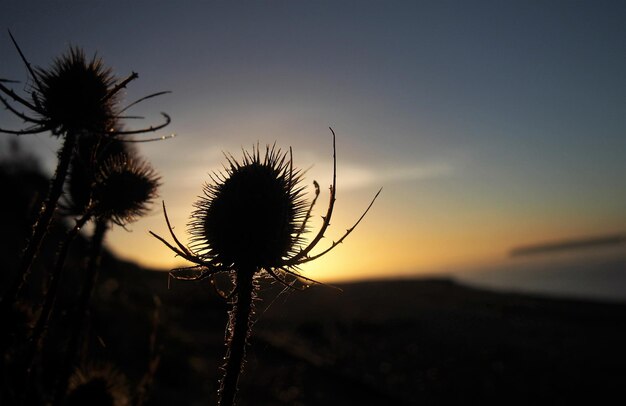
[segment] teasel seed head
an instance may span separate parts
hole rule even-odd
[[[130,396],[125,377],[121,373],[116,371],[113,367],[107,365],[100,367],[85,367],[77,370],[70,379],[68,391],[65,405],[70,406],[86,405],[101,406],[126,406],[130,405]]]
[[[206,258],[211,258],[227,266],[232,265],[238,269],[267,269],[281,266],[283,259],[297,250],[299,239],[297,229],[305,214],[305,204],[302,194],[303,188],[299,186],[300,180],[299,171],[293,171],[290,157],[274,147],[267,146],[264,159],[261,158],[259,148],[253,148],[252,153],[246,152],[240,162],[232,157],[228,157],[229,166],[225,168],[225,173],[217,173],[212,176],[213,183],[204,185],[204,195],[196,202],[189,228],[193,241],[192,245]]]
[[[47,122],[57,136],[66,132],[99,131],[104,128],[109,128],[116,114],[115,107],[119,99],[119,92],[112,92],[117,81],[110,68],[105,67],[101,59],[95,56],[89,62],[81,48],[71,47],[67,53],[57,58],[49,69],[38,68],[36,72],[39,85],[35,87],[34,98],[43,120]]]
[[[152,201],[157,195],[157,190],[160,184],[160,178],[147,162],[128,154],[123,153],[112,156],[103,163],[96,175],[92,195],[92,206],[96,217],[105,218],[123,226],[146,214]]]
[[[76,215],[80,215],[84,214],[90,203],[92,195],[92,190],[96,181],[96,177],[104,163],[111,158],[115,156],[124,154],[130,156],[135,156],[137,153],[131,144],[119,140],[115,138],[102,136],[97,134],[85,134],[78,137],[77,144],[72,159],[69,171],[67,185],[67,201],[66,208],[69,214]]]

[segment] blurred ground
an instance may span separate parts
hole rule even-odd
[[[240,404],[490,404],[570,404],[584,399],[596,403],[603,400],[626,401],[622,386],[626,379],[626,352],[623,345],[626,335],[626,306],[622,304],[605,304],[499,294],[466,288],[444,280],[376,282],[343,285],[343,294],[322,286],[276,297],[279,288],[262,291],[246,367],[241,383]],[[169,291],[165,290],[165,276],[145,273],[131,283],[119,282],[117,293],[100,302],[101,314],[111,313],[112,297],[140,297],[148,292],[159,293],[163,303],[159,341],[163,344],[163,360],[157,376],[152,404],[204,404],[215,391],[218,364],[223,352],[222,343],[226,310],[208,290],[206,284],[177,282]],[[115,340],[115,331],[129,331],[109,321],[111,340]]]

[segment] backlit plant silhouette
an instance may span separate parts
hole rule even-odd
[[[70,380],[66,406],[100,405],[121,406],[127,406],[131,405],[131,396],[125,376],[109,365],[105,365],[100,367],[89,366],[78,369],[72,376]]]
[[[57,256],[45,297],[26,350],[25,365],[27,374],[26,383],[31,379],[34,358],[39,348],[49,319],[54,307],[66,258],[71,244],[83,226],[92,218],[96,220],[96,229],[92,240],[94,260],[89,262],[90,267],[81,298],[77,315],[74,322],[65,364],[61,370],[58,393],[59,404],[63,398],[76,348],[85,310],[95,283],[95,267],[108,221],[110,221],[122,226],[137,219],[147,211],[147,206],[156,195],[159,179],[154,170],[144,161],[127,153],[120,153],[109,157],[103,162],[97,162],[95,175],[90,186],[91,194],[88,205],[80,215],[72,229],[68,232]]]
[[[0,128],[0,132],[19,135],[49,132],[54,136],[64,138],[58,153],[58,163],[46,198],[34,227],[32,235],[24,252],[13,282],[2,298],[2,313],[15,302],[49,226],[63,190],[63,186],[74,149],[78,138],[86,134],[119,138],[128,135],[156,131],[168,125],[170,121],[168,114],[162,113],[165,121],[158,125],[138,130],[122,131],[117,124],[118,120],[131,117],[122,115],[128,108],[143,100],[166,93],[160,92],[149,95],[130,104],[123,109],[120,105],[120,92],[130,82],[138,77],[137,73],[133,73],[123,80],[116,78],[110,69],[103,64],[102,60],[94,56],[91,60],[87,59],[83,51],[78,48],[72,48],[65,54],[55,60],[50,68],[46,69],[32,67],[22,52],[14,38],[10,36],[29,73],[31,83],[28,96],[22,97],[6,85],[12,81],[0,80],[0,101],[8,110],[27,124],[26,128],[15,130]],[[17,106],[27,109],[28,113],[20,111]]]
[[[99,259],[103,241],[109,222],[123,227],[146,214],[149,205],[155,197],[159,183],[159,178],[149,164],[137,157],[136,153],[118,140],[102,140],[97,137],[85,138],[79,143],[87,157],[75,156],[70,173],[70,196],[71,206],[75,211],[80,212],[87,194],[90,196],[81,218],[90,217],[95,220],[95,227],[91,242],[91,250],[86,271],[87,273],[71,329],[65,361],[60,370],[60,376],[54,404],[62,404],[84,321],[89,302],[96,282]]]
[[[173,231],[164,205],[164,212],[167,225],[175,244],[171,244],[155,233],[151,233],[175,253],[195,265],[170,271],[173,277],[184,280],[211,278],[220,273],[231,274],[234,286],[231,292],[223,295],[232,302],[226,340],[227,351],[218,396],[220,405],[230,405],[234,403],[238,380],[245,356],[246,343],[251,331],[254,299],[259,276],[269,275],[287,287],[296,289],[298,279],[306,281],[305,287],[317,281],[301,276],[297,271],[299,266],[319,258],[329,252],[343,241],[361,221],[372,206],[380,191],[375,196],[369,205],[353,226],[347,230],[343,236],[319,253],[312,254],[312,250],[319,244],[330,224],[336,198],[336,161],[335,132],[331,129],[333,136],[333,176],[328,207],[320,229],[309,243],[305,244],[303,236],[307,230],[312,210],[320,193],[318,185],[315,181],[315,198],[309,203],[304,199],[301,171],[293,169],[291,151],[287,153],[268,146],[262,159],[258,146],[250,152],[244,152],[241,162],[230,156],[224,173],[217,173],[211,176],[212,183],[205,185],[204,194],[198,201],[189,226],[193,241],[188,248],[180,242]]]

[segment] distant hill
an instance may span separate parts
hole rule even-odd
[[[626,400],[623,390],[626,330],[626,305],[552,299],[525,295],[508,295],[468,288],[446,280],[405,280],[369,282],[341,285],[342,292],[319,286],[300,292],[281,293],[281,286],[268,284],[260,292],[257,307],[258,320],[255,325],[248,360],[241,384],[241,404],[317,404],[560,404],[581,401]],[[227,308],[216,296],[206,282],[175,282],[168,291],[164,274],[129,269],[116,283],[104,279],[101,286],[116,286],[115,292],[100,296],[100,335],[129,370],[142,368],[141,355],[149,329],[147,317],[151,307],[150,295],[157,294],[162,302],[159,341],[163,346],[163,356],[155,387],[155,404],[199,404],[215,396]],[[135,347],[130,345],[127,337],[118,343],[120,331],[133,332]]]

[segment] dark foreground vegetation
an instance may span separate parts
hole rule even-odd
[[[257,318],[238,395],[239,405],[432,404],[570,404],[585,401],[592,404],[626,403],[626,304],[599,303],[496,293],[468,288],[447,280],[417,280],[355,283],[342,285],[343,293],[320,285],[302,292],[281,293],[284,287],[275,283],[262,286],[256,306]],[[205,280],[194,283],[173,281],[168,290],[167,274],[142,269],[133,264],[122,262],[106,251],[92,304],[85,341],[80,348],[84,370],[106,367],[117,371],[116,379],[136,396],[145,396],[149,405],[206,405],[208,400],[215,404],[228,306]],[[9,191],[0,201],[3,216],[0,251],[3,262],[0,278],[3,290],[15,265],[47,182],[26,158],[19,166],[2,164],[0,190]],[[56,310],[41,357],[38,384],[32,391],[50,392],[57,366],[62,362],[62,349],[82,278],[85,241],[79,238],[73,245]],[[21,326],[11,338],[17,341],[26,336],[39,300],[40,284],[46,283],[40,270],[52,263],[64,226],[58,221],[45,243],[20,306],[3,325]],[[4,395],[11,392],[10,362],[2,372]]]

